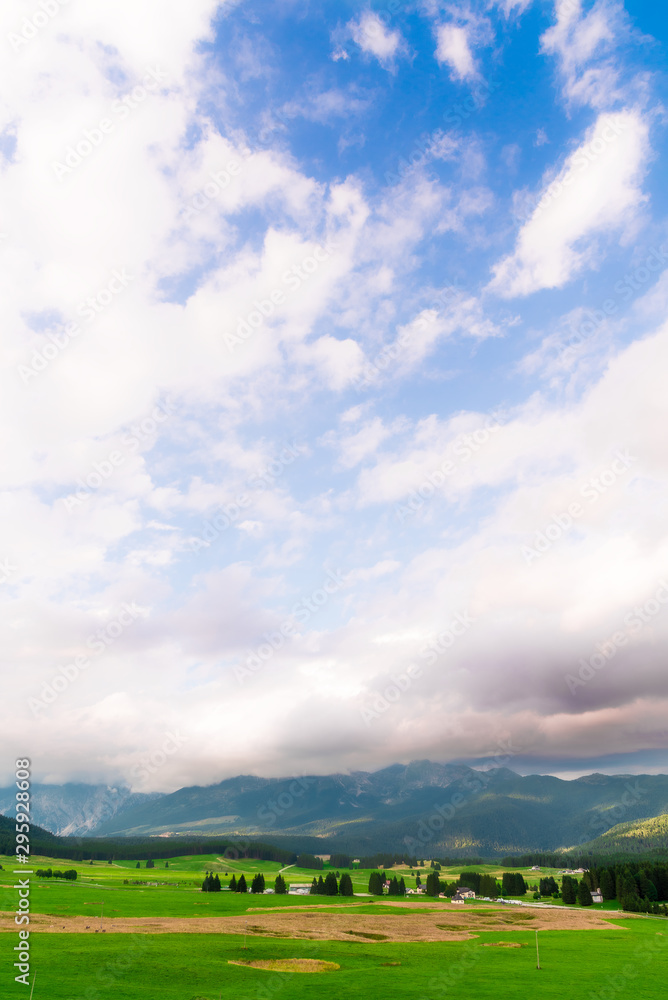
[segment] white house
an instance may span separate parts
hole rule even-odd
[[[475,891],[467,887],[463,886],[457,886],[457,894],[463,898],[475,898]]]
[[[451,899],[452,904],[465,905],[465,898],[458,893],[456,893]]]
[[[595,903],[602,903],[603,899],[602,894],[599,887],[591,892],[592,900]]]

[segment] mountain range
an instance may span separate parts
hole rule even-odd
[[[668,775],[591,775],[569,781],[546,775],[522,776],[504,767],[481,771],[464,765],[414,761],[407,765],[396,764],[375,772],[280,778],[237,776],[212,785],[186,787],[169,794],[134,794],[127,788],[77,784],[33,786],[32,812],[34,821],[54,833],[102,836],[193,835],[260,836],[264,840],[310,837],[323,844],[322,850],[369,854],[382,850],[429,856],[499,855],[574,848],[601,851],[619,842],[613,830],[668,813]],[[7,812],[15,791],[0,788],[0,812]],[[660,821],[657,832],[665,831]]]

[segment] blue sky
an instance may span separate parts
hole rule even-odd
[[[668,542],[665,517],[667,300],[665,12],[648,2],[501,0],[473,3],[192,3],[167,15],[157,0],[105,10],[56,5],[47,16],[12,1],[1,13],[7,52],[1,134],[4,336],[0,583],[2,646],[13,711],[4,729],[5,761],[30,752],[41,780],[133,781],[138,762],[178,730],[184,741],[140,790],[209,782],[239,773],[279,775],[378,767],[415,758],[485,762],[512,747],[510,767],[573,776],[593,770],[665,771]]]

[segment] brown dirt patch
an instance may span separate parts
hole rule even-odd
[[[294,958],[290,959],[259,960],[249,961],[236,961],[228,960],[228,964],[271,971],[295,973],[320,973],[338,970],[341,966],[336,963],[313,959],[301,959]]]
[[[519,948],[526,946],[519,942],[487,942],[480,945],[483,947],[496,947]]]
[[[357,934],[370,943],[375,939],[396,942],[469,940],[483,931],[504,931],[527,928],[526,915],[509,911],[501,907],[479,908],[469,914],[460,910],[453,914],[446,909],[418,913],[399,913],[358,914],[346,907],[344,912],[321,912],[312,907],[309,912],[287,912],[282,908],[264,908],[261,916],[253,914],[258,923],[251,924],[243,913],[225,917],[157,918],[104,918],[103,927],[107,933],[224,933],[307,940],[349,940]],[[554,910],[534,910],[529,924],[530,930],[576,930],[619,929],[601,914],[580,910]],[[94,933],[100,926],[85,925],[91,915],[66,917],[31,913],[30,931],[52,933]],[[14,912],[0,912],[0,932],[15,932]]]

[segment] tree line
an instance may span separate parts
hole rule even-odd
[[[354,894],[351,876],[346,872],[339,876],[339,871],[335,872],[329,871],[325,877],[319,876],[316,880],[315,876],[310,889],[310,894],[333,896],[337,895],[346,896],[351,896]]]
[[[74,869],[69,869],[64,871],[48,869],[40,869],[35,871],[36,877],[47,878],[59,878],[71,880],[77,880],[77,871]]]

